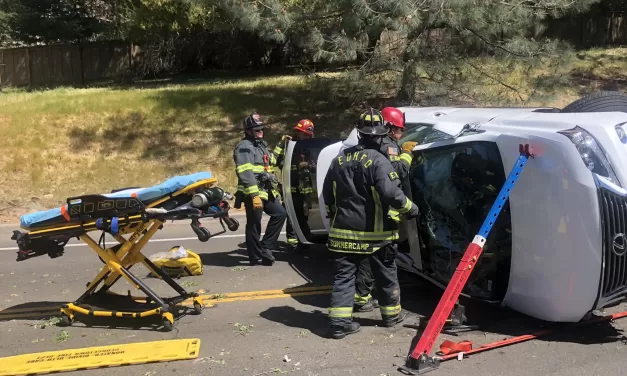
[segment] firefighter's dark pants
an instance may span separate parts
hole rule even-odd
[[[401,312],[400,297],[400,289],[397,276],[397,268],[395,262],[397,249],[395,244],[389,244],[370,255],[334,252],[333,256],[335,273],[331,298],[331,305],[329,309],[329,318],[332,326],[343,326],[352,323],[353,304],[355,292],[355,281],[357,272],[361,263],[368,261],[378,288],[376,293],[379,303],[380,312],[383,318],[397,315]]]
[[[298,245],[298,240],[289,216],[287,218],[286,230],[286,234],[287,242],[290,246],[294,246]],[[284,209],[285,209],[285,205],[283,204]]]
[[[292,196],[294,210],[297,218],[298,223],[305,237],[309,238],[311,233],[310,232],[310,228],[308,224],[308,219],[304,212],[304,195],[300,193],[296,192],[292,192]],[[297,237],[290,219],[289,220],[289,216],[287,220],[286,230],[286,234],[287,240],[289,245],[294,246],[298,245]]]
[[[247,221],[245,235],[247,251],[251,262],[257,261],[263,258],[274,261],[270,251],[278,249],[278,238],[287,217],[286,212],[279,200],[270,194],[268,200],[262,200],[263,205],[263,209],[254,209],[251,196],[247,196],[244,200]],[[260,241],[261,227],[261,220],[264,212],[270,216],[263,238]]]
[[[357,272],[355,286],[356,290],[356,294],[354,297],[356,304],[362,305],[368,303],[370,296],[374,286],[374,276],[369,262],[366,258],[366,261],[360,264]]]
[[[354,297],[354,303],[361,306],[368,303],[372,291],[374,287],[374,276],[369,264],[365,263],[358,270],[356,281],[356,293]],[[412,199],[411,188],[409,183],[409,179],[404,179],[402,183],[402,189],[405,195],[410,199]],[[409,253],[409,243],[407,239],[402,242],[397,242],[397,246],[404,252]]]

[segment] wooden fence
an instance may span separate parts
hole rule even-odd
[[[0,87],[7,86],[19,87],[58,86],[79,86],[91,82],[119,78],[131,72],[138,55],[138,48],[131,43],[110,42],[76,45],[57,45],[0,49]]]

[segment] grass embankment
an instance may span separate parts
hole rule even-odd
[[[235,186],[232,149],[242,135],[241,124],[244,117],[253,110],[258,111],[270,125],[267,136],[272,144],[301,118],[308,117],[314,121],[318,135],[337,136],[354,122],[355,110],[343,109],[328,103],[328,93],[313,90],[301,76],[277,76],[272,77],[230,80],[205,80],[120,87],[79,89],[64,88],[46,91],[6,90],[0,94],[0,131],[3,137],[3,152],[0,156],[1,183],[0,188],[0,222],[17,222],[25,212],[47,209],[61,204],[71,195],[107,192],[115,188],[156,184],[171,176],[211,169],[223,187],[231,189]],[[621,89],[627,65],[626,49],[586,51],[572,66],[562,68],[563,77],[557,80],[536,80],[537,75],[512,73],[506,83],[526,90],[558,94],[541,103],[528,103],[561,107],[586,92],[602,89]],[[496,105],[500,103],[476,103],[480,105]],[[484,88],[470,88],[476,93]]]

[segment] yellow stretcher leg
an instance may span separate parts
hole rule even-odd
[[[171,330],[174,323],[172,308],[190,297],[194,300],[194,310],[197,314],[201,313],[204,305],[201,297],[196,293],[189,293],[152,263],[141,252],[142,248],[147,244],[149,240],[162,226],[162,221],[154,219],[140,225],[127,240],[121,235],[116,236],[116,240],[120,243],[116,247],[104,249],[87,234],[80,235],[80,239],[96,252],[105,265],[94,280],[88,284],[85,293],[73,303],[65,304],[61,309],[61,324],[68,326],[72,324],[76,313],[97,317],[142,318],[155,315],[161,315],[163,327],[166,331]],[[137,289],[142,291],[146,296],[145,303],[146,309],[136,311],[120,310],[100,310],[88,309],[80,306],[92,300],[123,299],[128,303],[132,302],[138,304],[138,299],[128,296],[110,293],[109,289],[118,281],[121,276]],[[162,299],[130,272],[130,268],[137,263],[142,263],[152,272],[171,286],[180,295],[169,299]],[[102,282],[103,284],[100,290],[95,290]]]

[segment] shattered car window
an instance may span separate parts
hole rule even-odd
[[[405,123],[406,128],[405,132],[403,136],[399,141],[399,145],[401,145],[405,142],[409,141],[413,141],[418,143],[418,145],[426,144],[438,141],[452,138],[452,136],[446,133],[433,129],[433,124],[419,123]]]
[[[421,252],[424,258],[423,263],[433,278],[444,284],[448,283],[467,247],[479,231],[506,178],[497,146],[491,142],[474,142],[433,149],[416,151],[410,175],[412,188],[412,195],[421,212],[418,222],[418,226],[423,246]],[[489,235],[482,255],[466,286],[464,292],[482,299],[493,300],[500,300],[506,291],[509,274],[509,266],[511,254],[511,236],[509,207],[507,203]]]

